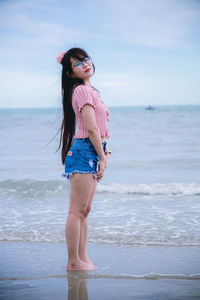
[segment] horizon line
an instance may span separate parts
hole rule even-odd
[[[156,105],[152,104],[146,105],[110,105],[112,106],[107,105],[107,107],[112,108],[129,107],[145,107],[145,108],[150,106],[151,107],[156,107],[173,106],[200,106],[200,103],[196,103],[194,104],[162,104]],[[0,107],[0,111],[2,109],[58,109],[63,107],[61,106],[35,106],[31,107],[25,106],[21,106],[17,107]]]

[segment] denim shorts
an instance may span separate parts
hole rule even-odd
[[[93,173],[95,178],[97,178],[98,168],[99,157],[94,147],[89,138],[82,138],[80,139],[74,139],[74,141],[72,145],[66,155],[65,162],[65,173],[61,174],[68,179],[75,173]],[[102,146],[105,153],[106,147],[106,142],[103,142]]]

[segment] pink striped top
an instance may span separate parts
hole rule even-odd
[[[87,104],[91,105],[94,109],[96,121],[98,128],[99,128],[101,137],[104,137],[109,138],[110,134],[108,130],[107,123],[109,120],[109,111],[97,92],[91,87],[86,85],[78,85],[74,90],[72,94],[72,104],[76,117],[76,121],[78,128],[78,130],[75,135],[74,138],[86,138],[88,137],[88,133],[83,121],[81,114],[81,110],[85,104]]]

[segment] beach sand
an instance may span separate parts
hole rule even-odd
[[[128,246],[121,246],[104,244],[89,244],[88,249],[89,257],[98,268],[97,270],[90,272],[83,272],[75,271],[66,273],[67,255],[65,243],[32,242],[11,242],[0,242],[0,299],[31,300],[46,299],[63,299],[84,300],[88,299],[92,300],[104,299],[146,299],[150,300],[159,299],[178,299],[185,300],[200,299],[200,247],[196,246],[144,246],[140,245]]]

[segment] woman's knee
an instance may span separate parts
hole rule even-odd
[[[82,208],[81,210],[81,208],[79,209],[73,210],[69,209],[68,214],[68,218],[79,219],[81,219],[85,217],[86,210]]]
[[[87,206],[86,211],[85,209],[84,217],[87,217],[90,212],[91,208],[91,206]]]

